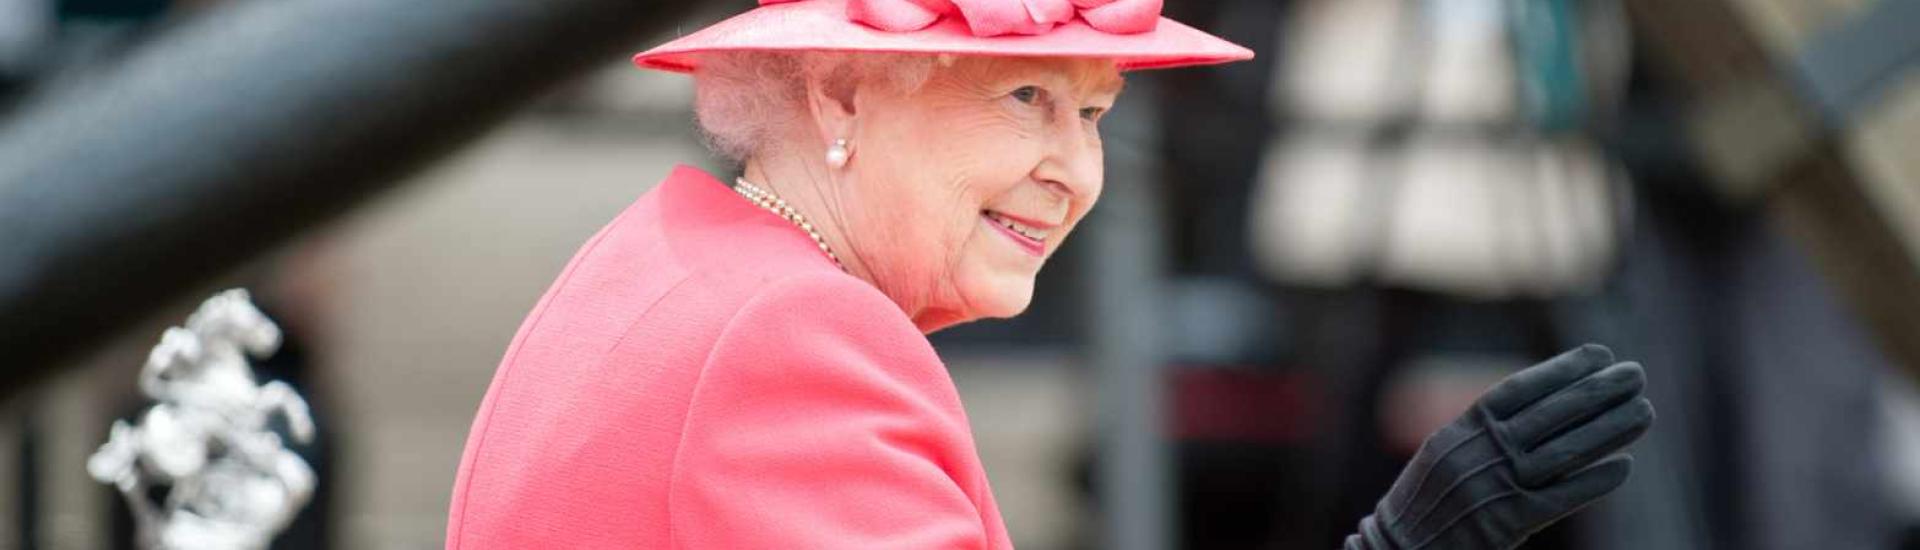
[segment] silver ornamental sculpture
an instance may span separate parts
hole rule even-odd
[[[116,486],[132,509],[139,547],[157,550],[264,549],[308,501],[317,479],[307,463],[286,447],[267,422],[276,414],[284,418],[295,441],[310,442],[314,429],[307,404],[291,387],[279,381],[257,384],[247,356],[265,358],[281,345],[282,333],[251,301],[244,288],[223,291],[203,303],[182,327],[168,328],[144,365],[139,382],[141,391],[157,402],[132,425],[123,420],[113,423],[109,440],[88,460],[88,471],[96,480]],[[157,503],[148,491],[166,486],[165,494]]]

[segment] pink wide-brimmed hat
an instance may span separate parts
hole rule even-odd
[[[760,0],[760,7],[634,56],[639,67],[677,72],[694,72],[698,53],[730,51],[830,51],[1097,58],[1113,59],[1122,70],[1156,69],[1229,62],[1253,58],[1253,51],[1159,15],[1163,0]]]

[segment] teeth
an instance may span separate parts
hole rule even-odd
[[[987,211],[988,218],[1017,233],[1037,241],[1044,241],[1049,232],[1041,230],[1022,224],[993,211]]]

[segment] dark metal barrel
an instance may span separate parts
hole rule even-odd
[[[696,4],[655,0],[465,0],[441,2],[396,2],[388,0],[291,0],[237,4],[168,31],[110,69],[53,86],[17,108],[0,131],[0,398],[19,390],[27,381],[202,282],[398,183],[407,172],[455,149],[561,81],[630,53],[649,32],[666,28]]]

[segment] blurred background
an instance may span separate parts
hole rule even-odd
[[[1503,375],[1587,341],[1646,364],[1659,422],[1637,446],[1634,478],[1605,501],[1534,538],[1529,549],[1920,549],[1920,31],[1920,0],[1173,0],[1164,14],[1257,50],[1252,63],[1136,74],[1106,127],[1108,190],[1090,224],[1045,270],[1032,309],[1019,319],[965,325],[933,336],[960,389],[1010,531],[1020,548],[1331,548],[1356,525],[1422,440]],[[0,549],[128,548],[130,528],[119,496],[84,472],[112,421],[140,411],[135,375],[159,334],[217,289],[243,285],[288,333],[288,345],[257,369],[298,387],[312,402],[322,435],[300,451],[322,476],[319,494],[275,548],[440,548],[450,489],[470,421],[508,339],[577,246],[680,162],[728,175],[735,169],[704,152],[693,130],[689,79],[631,69],[627,54],[751,7],[751,1],[0,0],[0,535]]]

